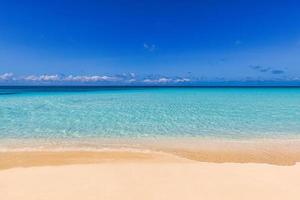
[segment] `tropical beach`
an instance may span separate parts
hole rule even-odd
[[[189,88],[99,87],[86,88],[70,87],[2,87],[1,114],[6,117],[0,118],[2,134],[0,141],[0,191],[5,199],[90,199],[180,199],[184,198],[189,199],[242,199],[265,198],[280,199],[284,198],[295,199],[299,198],[297,187],[300,179],[298,175],[300,156],[300,142],[298,134],[298,117],[300,109],[298,102],[300,98],[299,88],[209,88],[195,87]],[[288,94],[289,98],[284,100],[289,103],[283,104],[283,97]],[[257,98],[264,101],[257,102]]]
[[[300,200],[300,170],[300,2],[289,0],[266,1],[210,0],[193,1],[167,0],[58,0],[29,1],[19,0],[0,0],[0,200],[189,200]]]

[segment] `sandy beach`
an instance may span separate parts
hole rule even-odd
[[[0,200],[300,200],[300,1],[266,1],[260,0],[242,1],[234,0],[230,1],[202,0],[197,1],[127,0],[104,1],[100,0],[80,0],[0,1]]]
[[[214,163],[202,162],[167,153],[146,151],[108,151],[104,152],[8,152],[0,154],[0,192],[2,200],[64,200],[68,199],[77,200],[81,199],[92,200],[101,199],[124,200],[143,199],[147,200],[170,199],[178,199],[235,200],[270,199],[275,200],[284,199],[295,200],[300,198],[299,186],[300,182],[300,164],[292,164],[283,166],[260,163]]]

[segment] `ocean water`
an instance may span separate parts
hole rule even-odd
[[[239,139],[264,138],[295,138],[300,137],[300,88],[203,88],[155,87],[151,88],[141,87],[0,87],[0,139],[34,139],[53,140],[67,139],[126,138],[193,137]]]

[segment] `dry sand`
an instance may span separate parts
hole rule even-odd
[[[282,166],[257,163],[248,164],[230,163],[208,163],[190,160],[166,153],[144,152],[125,152],[119,151],[117,152],[18,152],[0,154],[0,196],[1,200],[97,200],[101,199],[110,200],[151,200],[201,199],[210,200],[250,200],[257,199],[288,200],[300,200],[300,165]]]

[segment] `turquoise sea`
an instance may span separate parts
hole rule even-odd
[[[300,136],[300,88],[245,88],[223,87],[218,88],[188,87],[0,87],[0,139],[33,139],[54,140],[65,139],[122,138],[194,137],[238,139],[258,138],[294,138]]]

